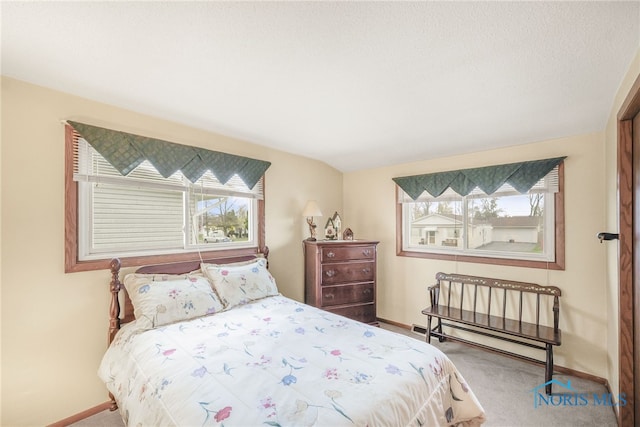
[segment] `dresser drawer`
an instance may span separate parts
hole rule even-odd
[[[376,250],[374,245],[366,246],[362,246],[350,247],[346,246],[334,247],[326,247],[322,248],[322,262],[326,262],[346,260],[357,260],[364,259],[371,260],[375,259]]]
[[[323,264],[321,270],[322,274],[321,285],[323,286],[348,282],[359,282],[374,281],[375,263],[371,262],[351,262],[349,263]]]
[[[328,311],[362,322],[367,323],[376,323],[376,311],[375,304],[371,303],[370,304],[356,305],[340,308],[327,308]]]
[[[356,303],[368,303],[374,301],[374,283],[363,283],[365,284],[343,285],[322,288],[322,306],[329,306]]]

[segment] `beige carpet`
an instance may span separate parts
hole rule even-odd
[[[612,407],[594,403],[593,395],[601,396],[608,392],[604,386],[594,382],[565,375],[555,374],[553,378],[565,384],[570,380],[572,389],[571,395],[576,394],[585,398],[569,399],[567,403],[576,402],[572,407],[570,404],[553,406],[544,404],[534,407],[534,394],[532,390],[544,382],[544,367],[452,342],[439,343],[434,339],[433,344],[449,356],[459,369],[485,409],[487,416],[486,426],[512,427],[525,426],[565,427],[576,426],[613,427],[617,425]],[[72,425],[79,427],[119,427],[124,426],[119,414],[106,411]],[[425,338],[407,330],[383,323],[383,328],[407,335],[420,340]],[[554,385],[554,394],[563,391]],[[560,397],[556,395],[554,403],[561,402]]]

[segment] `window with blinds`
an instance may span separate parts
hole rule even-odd
[[[197,182],[192,183],[178,171],[166,179],[146,160],[124,177],[89,144],[82,137],[74,133],[73,179],[78,183],[78,260],[83,261],[118,256],[140,256],[191,251],[248,247],[257,245],[257,201],[263,199],[263,178],[250,190],[238,176],[234,176],[225,184],[221,184],[209,170]]]
[[[476,186],[460,195],[449,186],[436,197],[425,190],[420,195],[421,187],[437,188],[438,179],[453,176],[458,171],[415,176],[417,185],[405,178],[398,179],[397,201],[399,209],[399,255],[444,259],[485,262],[511,265],[510,260],[529,262],[526,266],[548,268],[553,264],[563,267],[564,253],[563,238],[555,231],[563,229],[564,216],[562,202],[562,162],[560,161],[538,181],[532,180],[525,192],[516,190],[510,183],[505,182],[489,195]],[[411,189],[413,195],[408,194],[403,188]]]

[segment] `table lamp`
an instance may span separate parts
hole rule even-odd
[[[314,216],[321,217],[322,213],[316,201],[314,200],[309,200],[306,205],[303,211],[303,216],[306,217],[306,220],[309,226],[310,237],[306,240],[312,241],[316,241],[316,225],[313,219]]]

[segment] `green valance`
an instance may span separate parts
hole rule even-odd
[[[224,186],[236,173],[251,190],[264,174],[271,164],[270,162],[178,144],[161,140],[94,126],[72,121],[67,122],[102,156],[125,177],[144,161],[148,160],[165,179],[179,170],[190,182],[195,183],[208,169]]]
[[[440,196],[448,187],[461,196],[465,196],[472,192],[476,187],[482,190],[485,194],[489,195],[495,192],[505,184],[509,184],[520,193],[526,193],[539,181],[543,178],[564,160],[567,156],[555,158],[499,165],[427,174],[393,178],[397,185],[415,200],[425,191],[434,197]]]

